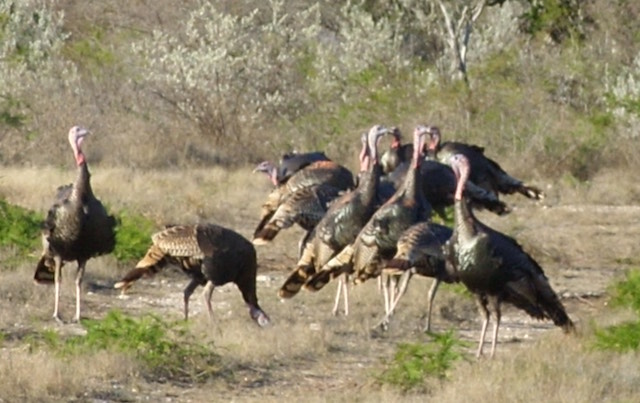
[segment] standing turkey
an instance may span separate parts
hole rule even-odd
[[[201,225],[187,225],[171,226],[152,235],[152,244],[143,259],[113,287],[122,289],[123,293],[131,287],[132,283],[143,276],[151,276],[169,264],[177,265],[192,279],[184,290],[184,318],[188,319],[190,297],[198,286],[204,286],[203,295],[211,320],[214,320],[211,299],[214,288],[232,282],[237,285],[248,308],[251,318],[261,326],[267,325],[271,320],[258,304],[256,289],[257,262],[255,248],[247,239],[234,231],[214,224],[205,224]]]
[[[429,156],[436,158],[447,165],[454,154],[462,154],[468,159],[471,169],[469,180],[470,182],[490,192],[494,193],[497,197],[501,194],[508,194],[519,193],[529,198],[539,200],[545,197],[544,193],[536,187],[525,185],[522,181],[511,176],[504,171],[498,163],[489,158],[484,155],[484,148],[478,146],[455,142],[447,142],[441,143],[441,134],[438,128],[435,126],[430,134],[430,139],[428,144]]]
[[[463,154],[456,154],[451,157],[451,165],[458,179],[454,208],[455,222],[453,235],[445,247],[445,255],[452,267],[452,277],[464,284],[473,294],[483,320],[477,356],[482,354],[485,335],[491,314],[495,317],[493,332],[491,355],[494,356],[501,315],[500,306],[502,302],[508,302],[523,310],[536,319],[551,319],[555,325],[562,327],[565,332],[574,331],[574,326],[540,266],[533,258],[523,251],[522,247],[512,238],[494,230],[477,220],[467,203],[463,198],[463,192],[472,168],[468,159]]]
[[[75,125],[69,132],[68,139],[74,154],[77,167],[77,175],[75,183],[58,188],[54,204],[49,210],[46,218],[42,225],[42,234],[43,252],[35,271],[34,279],[37,283],[46,284],[55,283],[55,296],[53,317],[59,322],[63,323],[59,311],[59,305],[61,278],[61,270],[65,262],[77,261],[77,269],[75,278],[76,294],[76,309],[74,321],[80,321],[81,297],[81,286],[87,261],[91,258],[112,252],[115,246],[115,232],[116,220],[106,212],[105,208],[93,193],[90,181],[90,175],[86,158],[81,147],[83,140],[89,133],[87,129]]]
[[[445,226],[428,222],[420,222],[406,229],[397,242],[397,251],[394,257],[388,261],[382,272],[390,276],[400,276],[398,293],[392,301],[389,310],[380,322],[379,326],[386,328],[393,313],[399,301],[406,292],[411,277],[415,274],[435,279],[428,293],[427,317],[424,331],[429,333],[431,325],[431,317],[433,302],[437,289],[441,282],[452,283],[454,280],[446,269],[443,247],[452,235],[452,230]]]
[[[363,137],[362,151],[360,155],[361,169],[358,186],[355,190],[344,194],[334,202],[321,220],[316,226],[313,237],[304,249],[296,268],[287,279],[279,291],[279,297],[284,298],[290,298],[296,295],[307,279],[323,266],[342,249],[354,241],[358,233],[374,213],[377,200],[377,190],[381,172],[377,156],[377,144],[380,137],[389,131],[381,125],[375,125]],[[344,293],[345,299],[345,314],[348,314],[347,285],[341,280],[337,292],[336,302],[332,313],[337,314],[338,305],[341,289]]]
[[[423,150],[425,142],[425,138],[431,127],[419,126],[414,131],[414,151],[410,169],[407,174],[403,184],[390,199],[377,210],[359,233],[353,244],[346,247],[330,261],[317,273],[310,278],[305,287],[313,291],[319,290],[331,279],[343,273],[355,272],[355,282],[360,283],[380,275],[384,261],[393,257],[396,251],[397,240],[405,229],[420,221],[427,221],[430,217],[431,209],[419,187],[419,167],[423,159]],[[385,286],[385,312],[387,312],[390,304],[389,290]]]

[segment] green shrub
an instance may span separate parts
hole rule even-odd
[[[640,314],[640,270],[636,269],[628,272],[625,280],[621,281],[614,285],[613,292],[612,305],[619,307],[628,307],[632,309],[637,313]]]
[[[447,371],[452,368],[453,363],[463,357],[460,347],[464,344],[453,334],[453,330],[440,335],[434,335],[431,343],[403,343],[399,344],[393,360],[389,363],[388,367],[378,378],[379,382],[398,386],[405,390],[411,389],[423,384],[428,377],[443,379],[447,377]]]
[[[122,211],[117,215],[118,223],[116,238],[116,246],[113,253],[116,259],[121,262],[127,262],[138,259],[144,255],[151,243],[150,236],[155,231],[155,226],[152,221],[140,215],[135,215],[131,214],[126,211]]]
[[[632,350],[637,350],[640,345],[640,321],[636,321],[608,327],[603,329],[596,329],[594,346],[599,349],[612,350],[622,352]],[[631,308],[640,315],[640,270],[633,270],[627,273],[626,279],[617,283],[612,287],[613,291],[612,306]]]
[[[25,255],[38,248],[41,242],[40,235],[41,224],[43,217],[37,213],[9,203],[4,200],[0,199],[0,247],[12,247],[16,252],[18,259],[24,259]],[[3,265],[11,265],[13,259],[4,258]]]
[[[82,324],[88,332],[83,336],[73,336],[62,340],[58,334],[52,331],[44,331],[31,339],[31,346],[44,345],[52,349],[63,357],[73,355],[82,355],[98,351],[112,351],[133,354],[153,376],[188,382],[199,381],[219,372],[221,368],[219,355],[213,352],[210,346],[197,343],[189,332],[184,321],[166,322],[154,315],[148,315],[135,319],[112,309],[102,320],[83,320]]]
[[[619,352],[633,351],[638,350],[640,343],[640,322],[636,321],[601,329],[597,329],[595,335],[596,338],[595,345],[596,349],[611,350]]]

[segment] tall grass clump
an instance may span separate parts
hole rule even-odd
[[[619,352],[632,351],[637,351],[640,345],[640,321],[637,317],[636,320],[596,330],[595,336],[596,338],[595,347],[599,349],[619,351]],[[613,292],[612,305],[616,307],[628,308],[634,311],[636,315],[640,315],[640,270],[636,269],[628,272],[625,280],[619,282],[613,286]]]
[[[445,333],[433,335],[433,340],[428,343],[400,343],[392,360],[388,363],[388,367],[378,378],[379,382],[397,386],[404,390],[408,390],[416,388],[423,384],[429,378],[440,380],[446,379],[450,370],[455,362],[463,358],[461,350],[463,343],[450,330]]]
[[[154,315],[146,315],[139,318],[133,318],[113,309],[102,320],[84,319],[82,324],[86,330],[86,335],[69,337],[63,340],[54,332],[40,332],[39,342],[50,347],[62,356],[79,356],[101,351],[111,351],[132,354],[138,358],[152,377],[177,381],[201,381],[221,371],[221,363],[219,355],[212,351],[213,346],[201,344],[190,334],[183,322],[169,323]]]

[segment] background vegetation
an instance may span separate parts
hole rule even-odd
[[[218,164],[233,166],[275,157],[289,150],[325,149],[335,159],[351,161],[359,131],[375,122],[398,125],[407,133],[420,121],[440,125],[446,137],[483,143],[495,155],[522,172],[554,178],[569,176],[586,182],[604,167],[638,168],[640,71],[638,18],[639,8],[633,1],[508,0],[443,2],[436,0],[309,2],[298,0],[271,0],[256,7],[252,2],[187,1],[176,7],[172,1],[47,2],[3,0],[0,4],[0,134],[0,163],[59,165],[68,159],[63,135],[74,122],[89,126],[96,133],[91,152],[92,162],[120,166],[153,168]],[[462,81],[458,55],[463,50],[466,82]]]

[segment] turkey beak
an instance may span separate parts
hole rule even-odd
[[[427,146],[428,150],[431,151],[435,151],[438,145],[440,139],[440,135],[439,130],[437,127],[429,127],[429,131],[428,132],[429,136],[429,140]]]
[[[261,172],[266,172],[266,169],[265,162],[262,162],[256,166],[253,170],[252,173]]]
[[[82,143],[85,137],[86,136],[90,133],[86,128],[82,128],[82,127],[78,129],[76,133],[76,143],[78,147],[81,146]]]

